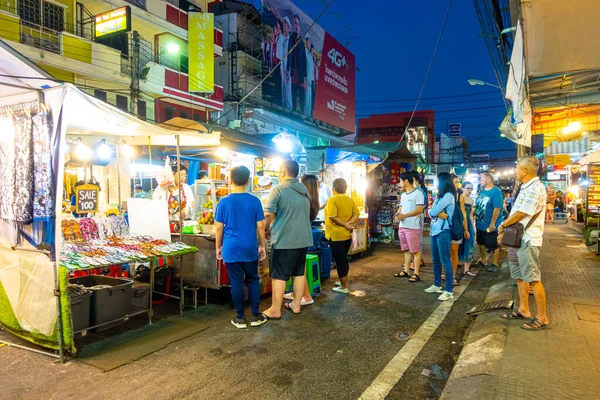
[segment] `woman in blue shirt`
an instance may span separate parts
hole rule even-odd
[[[441,293],[437,300],[445,301],[453,298],[453,273],[450,250],[451,248],[451,229],[450,225],[454,212],[455,207],[456,191],[451,175],[448,173],[440,173],[438,176],[438,193],[435,201],[428,213],[432,219],[430,233],[433,263],[434,273],[434,284],[424,291],[428,293]],[[444,290],[442,290],[442,264],[444,268],[447,277]]]

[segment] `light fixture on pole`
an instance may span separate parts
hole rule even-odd
[[[478,86],[476,85],[485,86],[490,86],[495,88],[502,89],[500,86],[494,85],[484,81],[476,79],[468,79],[468,83],[472,86]]]

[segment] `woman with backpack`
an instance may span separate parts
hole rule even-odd
[[[451,243],[451,256],[454,281],[454,287],[459,284],[456,275],[459,259],[459,249],[464,240],[470,239],[470,235],[468,227],[468,222],[463,192],[459,187],[460,183],[458,176],[452,174],[453,183],[456,190],[456,197],[457,206],[459,206],[462,217],[463,233],[459,239],[453,237]],[[453,222],[456,221],[457,225],[461,223],[460,215],[456,214],[454,216]],[[455,231],[457,227],[453,227]]]
[[[454,278],[450,251],[452,237],[451,228],[451,222],[455,213],[456,199],[456,190],[450,173],[440,173],[438,176],[438,192],[437,197],[429,212],[432,219],[430,232],[434,274],[434,284],[425,290],[426,293],[441,293],[437,300],[444,301],[453,299]],[[443,264],[446,274],[445,290],[442,290],[442,266]]]

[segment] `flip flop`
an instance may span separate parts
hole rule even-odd
[[[524,317],[518,310],[513,312],[509,314],[504,314],[499,317],[502,319],[511,320],[520,319],[524,319],[527,317]]]
[[[272,317],[270,317],[264,313],[260,313],[268,320],[281,320],[281,317],[276,317],[278,318]]]
[[[537,318],[534,318],[528,323],[522,325],[521,328],[528,331],[537,331],[541,330],[548,329],[550,328],[549,324],[546,324],[541,321]]]
[[[284,306],[286,308],[292,312],[292,313],[297,315],[300,314],[301,314],[301,310],[300,312],[296,312],[291,308],[290,303],[285,303]]]
[[[468,275],[474,277],[475,277],[478,275],[470,271],[466,271],[465,273],[464,271],[464,275]]]

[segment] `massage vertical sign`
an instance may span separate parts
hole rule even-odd
[[[85,185],[79,186],[75,189],[76,201],[76,213],[81,214],[93,213],[98,212],[99,186],[95,185],[89,185]]]
[[[189,57],[189,75],[188,88],[189,92],[214,93],[214,14],[210,13],[193,12],[189,12],[188,17]]]
[[[587,200],[588,198],[588,210],[595,209],[596,207],[600,207],[600,164],[589,164],[588,167],[588,175],[589,183]]]

